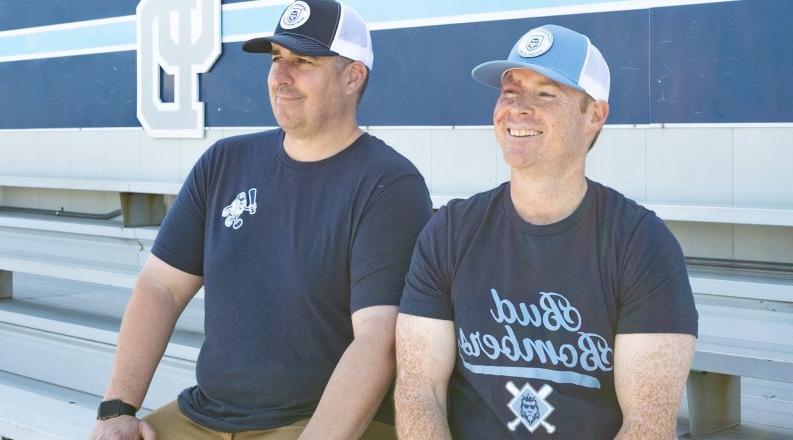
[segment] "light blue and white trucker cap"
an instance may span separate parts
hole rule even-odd
[[[587,36],[557,25],[548,24],[531,30],[522,36],[514,46],[506,60],[498,60],[483,63],[474,68],[471,73],[474,79],[486,85],[499,88],[504,73],[510,69],[521,68],[531,69],[555,81],[586,93],[596,100],[608,101],[610,86],[610,74],[608,66],[599,50],[592,44]]]

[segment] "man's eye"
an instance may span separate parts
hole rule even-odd
[[[513,90],[502,90],[502,95],[505,97],[510,97],[508,98],[516,97],[518,93]]]
[[[541,97],[547,98],[551,98],[555,97],[555,95],[546,91],[541,91],[537,94]]]
[[[311,64],[311,60],[302,58],[300,58],[299,60],[298,58],[298,63],[303,64]]]
[[[271,59],[273,63],[279,62],[281,59],[281,57],[279,56],[273,56]]]

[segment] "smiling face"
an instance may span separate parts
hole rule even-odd
[[[608,105],[602,101],[594,102],[584,93],[556,82],[530,69],[514,69],[506,72],[502,78],[500,95],[494,110],[494,124],[497,141],[502,149],[503,156],[508,165],[517,170],[530,168],[546,170],[554,173],[563,172],[573,167],[583,167],[588,145],[603,123],[608,112]]]
[[[327,56],[317,57],[300,55],[274,43],[271,51],[272,63],[268,77],[268,87],[272,111],[279,125],[288,133],[314,134],[333,126],[336,117],[344,112],[350,104],[350,94],[345,92],[344,69],[340,69],[335,57]]]

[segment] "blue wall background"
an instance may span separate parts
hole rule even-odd
[[[515,40],[530,28],[547,23],[563,25],[587,34],[603,53],[611,68],[612,84],[610,124],[776,122],[793,122],[793,88],[788,84],[793,76],[793,32],[790,28],[793,0],[755,0],[653,9],[384,30],[373,32],[375,62],[370,84],[361,106],[360,123],[366,125],[489,125],[496,91],[472,81],[469,71],[480,62],[505,57]],[[0,63],[0,128],[49,128],[138,126],[135,108],[135,52],[123,52]],[[267,98],[266,81],[269,58],[241,52],[241,43],[223,44],[223,54],[210,72],[201,76],[201,98],[206,104],[207,126],[245,126],[274,125]],[[134,14],[135,1],[85,1],[77,2],[0,0],[0,30],[77,20]],[[46,13],[36,14],[44,4]]]

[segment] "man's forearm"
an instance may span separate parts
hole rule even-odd
[[[336,367],[325,389],[317,409],[300,437],[302,440],[317,439],[358,439],[367,428],[378,408],[393,378],[395,366],[393,344],[385,344],[377,338],[356,338],[348,347]]]
[[[668,333],[649,333],[645,334],[620,334],[615,338],[614,359],[614,371],[615,389],[623,415],[623,424],[615,438],[619,440],[645,439],[652,440],[669,440],[675,438],[676,423],[679,408],[695,349],[695,339],[693,335]]]
[[[441,402],[438,396],[434,393],[431,385],[414,383],[409,378],[399,377],[395,393],[396,417],[397,434],[400,439],[413,440],[451,440],[451,435],[448,424],[445,402]]]
[[[118,345],[108,387],[104,399],[119,399],[140,408],[156,368],[164,352],[176,321],[184,306],[173,301],[172,297],[147,288],[138,283],[125,312],[118,338]]]
[[[659,420],[652,421],[648,420],[627,419],[624,420],[621,428],[615,437],[615,440],[674,440],[676,437],[674,423],[670,424]]]

